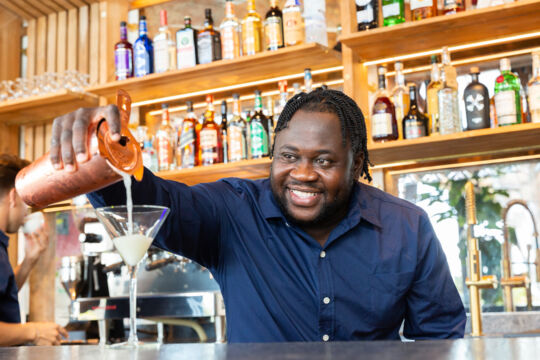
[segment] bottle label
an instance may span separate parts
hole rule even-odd
[[[169,70],[169,62],[168,43],[167,39],[163,37],[163,38],[154,40],[154,54],[155,72],[157,73],[164,72]]]
[[[457,93],[454,89],[450,88],[444,88],[438,91],[439,101],[438,105],[439,111],[439,131],[441,135],[452,134],[461,131],[461,125],[459,117],[459,107],[457,99]]]
[[[251,152],[253,157],[260,157],[268,155],[268,135],[262,124],[256,121],[252,121],[250,124],[251,138]]]
[[[240,56],[239,51],[239,35],[234,22],[229,22],[224,25],[221,29],[222,53],[223,59],[232,59],[236,58]]]
[[[392,124],[392,115],[388,113],[376,113],[372,115],[372,137],[383,137],[389,135],[393,133]]]
[[[246,158],[245,139],[244,133],[242,128],[238,126],[229,126],[228,133],[228,155],[229,161],[237,161],[242,160]]]
[[[529,103],[530,109],[531,111],[535,111],[540,110],[540,84],[536,84],[529,86],[528,93],[529,91]]]
[[[370,7],[369,7],[364,10],[357,11],[357,21],[359,24],[362,23],[369,23],[373,21],[374,19],[374,12],[372,8]]]
[[[426,136],[425,129],[425,128],[422,122],[415,119],[407,119],[405,122],[405,135],[406,139],[412,139]]]
[[[202,159],[202,163],[216,163],[218,159],[218,144],[217,131],[214,129],[205,129],[200,132],[200,143]]]
[[[116,76],[117,80],[122,80],[131,77],[133,67],[131,53],[129,49],[121,48],[114,51],[115,52]]]
[[[355,1],[356,5],[361,6],[366,6],[373,0],[357,0]]]
[[[298,11],[283,11],[284,33],[284,37],[286,45],[294,45],[303,42],[304,35],[302,19],[302,14]]]
[[[192,67],[196,65],[196,55],[195,44],[192,30],[187,30],[181,32],[177,37],[177,60],[178,68],[180,69]]]
[[[386,5],[382,6],[383,18],[388,18],[394,16],[399,16],[400,14],[400,4],[398,2]]]
[[[243,25],[243,55],[253,55],[261,50],[261,37],[260,39],[261,34],[254,21],[247,20]]]
[[[179,144],[177,150],[177,166],[183,168],[190,168],[195,166],[195,129],[192,123],[188,121],[184,121],[181,132]]]
[[[432,7],[433,5],[433,0],[410,0],[410,7],[411,11],[416,9],[428,7]]]
[[[495,105],[498,123],[501,125],[505,125],[517,123],[517,118],[516,95],[513,90],[508,90],[506,91],[502,91],[496,94],[495,95]]]
[[[284,42],[282,29],[283,27],[281,17],[274,16],[265,20],[265,26],[264,30],[265,38],[265,45],[266,49],[276,49],[283,46]]]
[[[204,64],[212,62],[213,58],[212,53],[212,40],[210,35],[204,35],[200,37],[199,36],[198,43],[199,63]]]
[[[151,73],[151,61],[150,56],[142,42],[135,42],[134,53],[135,76],[138,77],[146,75]]]

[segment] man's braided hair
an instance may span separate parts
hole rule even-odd
[[[369,181],[372,180],[369,170],[370,165],[367,148],[367,132],[364,117],[360,109],[353,99],[340,91],[319,88],[309,93],[300,93],[292,97],[286,104],[279,117],[275,130],[276,136],[282,130],[288,127],[288,124],[295,113],[300,109],[309,112],[317,112],[332,113],[337,115],[340,121],[343,140],[343,145],[346,146],[347,140],[350,141],[352,151],[355,157],[363,155],[363,165],[360,175]],[[273,145],[271,153],[273,156],[274,150]]]

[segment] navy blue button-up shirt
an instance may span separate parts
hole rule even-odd
[[[197,261],[211,271],[219,284],[225,301],[227,320],[227,334],[229,342],[263,342],[378,339],[399,339],[399,329],[404,319],[404,336],[414,339],[463,337],[466,319],[463,305],[450,274],[445,255],[425,212],[416,206],[367,185],[356,183],[350,201],[348,214],[332,232],[323,247],[305,232],[287,221],[274,199],[268,179],[254,181],[231,178],[190,187],[177,182],[160,179],[146,169],[141,183],[133,182],[134,204],[156,204],[170,207],[171,211],[153,244]],[[94,207],[125,204],[125,190],[121,182],[88,195]]]
[[[15,279],[13,270],[10,263],[7,251],[9,238],[5,233],[0,230],[0,321],[10,323],[20,323],[20,314],[18,298],[18,290]]]

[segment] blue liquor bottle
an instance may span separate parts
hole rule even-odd
[[[147,32],[147,24],[145,16],[141,16],[139,23],[139,36],[135,42],[133,47],[134,55],[134,77],[140,77],[154,72],[153,55],[153,49],[152,40],[148,37]]]

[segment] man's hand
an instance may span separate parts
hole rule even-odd
[[[49,244],[49,240],[48,231],[45,225],[35,232],[29,234],[25,234],[25,241],[26,239],[25,248],[25,256],[32,264],[36,262],[39,257],[47,248]]]
[[[27,325],[31,326],[34,331],[33,343],[36,345],[50,346],[51,345],[60,345],[61,337],[68,338],[68,334],[66,330],[61,326],[55,323],[47,322],[32,322]]]
[[[53,123],[50,153],[50,159],[54,168],[58,170],[63,168],[70,172],[76,171],[76,163],[85,163],[89,159],[87,146],[88,142],[88,128],[91,123],[99,122],[102,119],[106,119],[111,133],[111,139],[118,142],[121,138],[120,133],[121,124],[119,111],[117,105],[108,105],[108,106],[92,108],[81,108],[73,112],[55,118]]]

